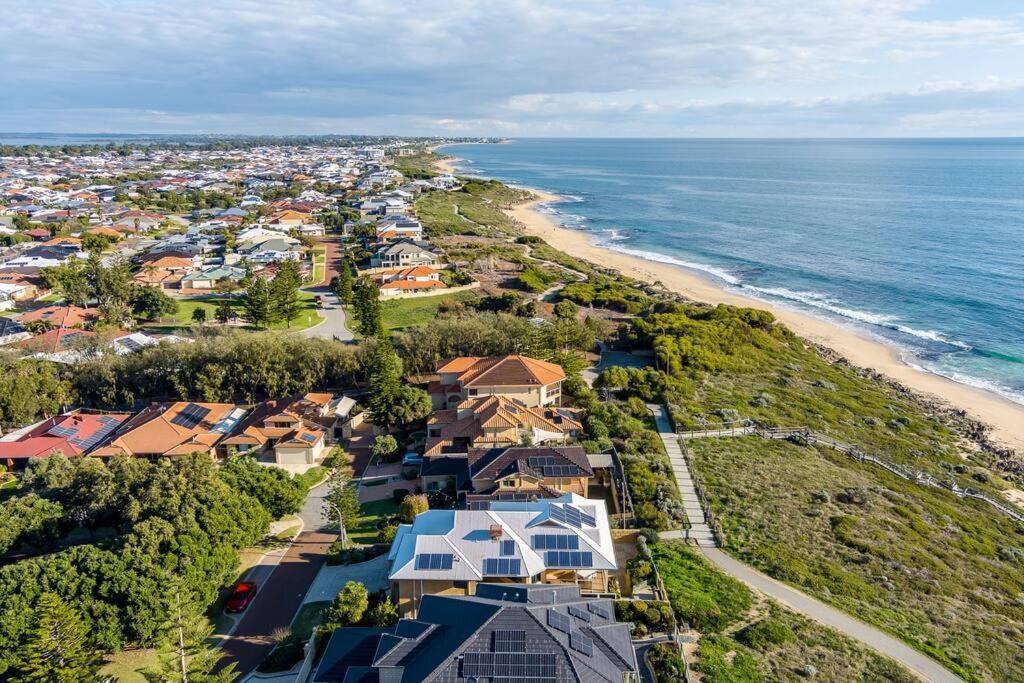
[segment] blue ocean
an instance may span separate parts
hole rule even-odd
[[[460,171],[554,192],[570,199],[546,208],[565,226],[587,232],[596,244],[695,271],[739,293],[804,311],[866,332],[898,347],[906,362],[958,381],[985,388],[1024,404],[1024,139],[802,140],[595,139],[517,139],[507,144],[446,146],[442,151],[461,158]]]

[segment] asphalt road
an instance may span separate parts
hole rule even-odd
[[[263,661],[274,645],[273,635],[276,630],[288,627],[302,603],[305,595],[325,561],[327,548],[337,538],[337,534],[329,529],[321,513],[323,497],[328,487],[323,484],[311,490],[299,515],[304,522],[304,529],[274,569],[260,584],[257,596],[246,610],[234,631],[224,642],[222,663],[235,662],[241,675],[250,672]]]
[[[330,289],[329,284],[332,278],[337,274],[340,263],[340,246],[337,237],[329,236],[321,240],[325,247],[325,277],[322,285],[304,288],[315,296],[320,296],[324,304],[319,313],[326,319],[321,323],[302,332],[308,336],[349,341],[354,339],[354,335],[347,325],[346,314],[339,300]]]

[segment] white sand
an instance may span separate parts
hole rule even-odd
[[[1015,403],[996,394],[955,382],[937,375],[918,370],[901,361],[893,348],[834,324],[805,314],[732,293],[680,267],[649,261],[592,244],[583,233],[561,227],[548,216],[534,209],[537,204],[558,201],[558,196],[534,190],[538,198],[508,211],[512,216],[523,224],[527,233],[541,237],[550,244],[572,255],[616,270],[628,276],[648,282],[660,281],[664,286],[691,299],[714,304],[722,303],[768,310],[800,336],[836,350],[855,365],[873,369],[916,391],[942,399],[992,427],[992,439],[1012,448],[1024,449],[1024,405]],[[455,159],[442,159],[445,169],[451,169]]]

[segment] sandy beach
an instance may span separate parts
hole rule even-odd
[[[918,370],[903,362],[893,348],[829,322],[801,313],[729,292],[697,275],[675,266],[646,260],[592,244],[584,233],[561,227],[547,215],[536,210],[537,205],[560,201],[555,195],[533,190],[538,198],[508,211],[525,226],[526,233],[538,236],[570,254],[615,269],[628,276],[648,282],[660,282],[667,288],[694,300],[716,304],[721,303],[767,309],[803,338],[833,348],[855,365],[873,369],[916,391],[940,398],[992,427],[993,440],[1011,448],[1024,449],[1024,406],[992,393],[955,382],[934,374]],[[456,159],[448,158],[443,160],[447,172],[451,172]]]

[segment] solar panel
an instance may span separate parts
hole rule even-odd
[[[317,438],[315,435],[311,434],[303,434],[300,438],[304,441],[311,443],[315,442]]]
[[[606,619],[611,619],[610,613],[605,606],[599,603],[594,602],[590,602],[587,606],[590,611]]]
[[[210,412],[209,408],[192,403],[188,403],[174,418],[171,419],[171,423],[181,426],[187,429],[191,429],[198,425]]]
[[[575,650],[587,656],[593,656],[593,640],[579,631],[575,631],[570,634],[570,647]]]
[[[56,426],[47,431],[49,434],[62,437],[72,437],[76,435],[78,431],[77,428],[62,426]]]
[[[508,576],[519,575],[521,572],[521,560],[508,558],[488,558],[483,560],[483,574],[488,575]]]
[[[556,465],[556,458],[547,456],[543,457],[537,456],[528,458],[527,463],[532,468],[540,468]]]
[[[516,553],[516,545],[514,541],[510,540],[502,540],[500,546],[500,556],[514,556]]]
[[[579,539],[577,536],[568,534],[539,534],[532,537],[532,544],[534,549],[545,550],[576,550],[579,546]]]
[[[572,633],[571,621],[567,615],[556,611],[555,609],[549,608],[547,611],[547,622],[549,626],[565,633]]]
[[[427,553],[423,554],[417,554],[415,558],[415,569],[420,570],[447,570],[452,568],[453,558],[453,554],[444,554]]]
[[[497,630],[493,632],[493,643],[492,648],[494,652],[526,652],[526,631],[522,630]]]
[[[590,622],[592,618],[590,612],[581,606],[577,605],[570,605],[569,610],[570,614],[586,622]]]
[[[567,504],[559,506],[552,504],[551,509],[550,516],[557,521],[565,523],[578,528],[585,526],[596,526],[596,519],[593,514],[586,512],[575,506]]]
[[[579,568],[587,568],[593,566],[593,552],[564,551],[554,551],[550,550],[545,553],[545,561],[548,567]]]
[[[492,681],[508,679],[522,679],[552,681],[557,681],[557,666],[556,655],[552,653],[525,653],[515,652],[509,653],[467,652],[462,655],[462,677],[488,678]]]

